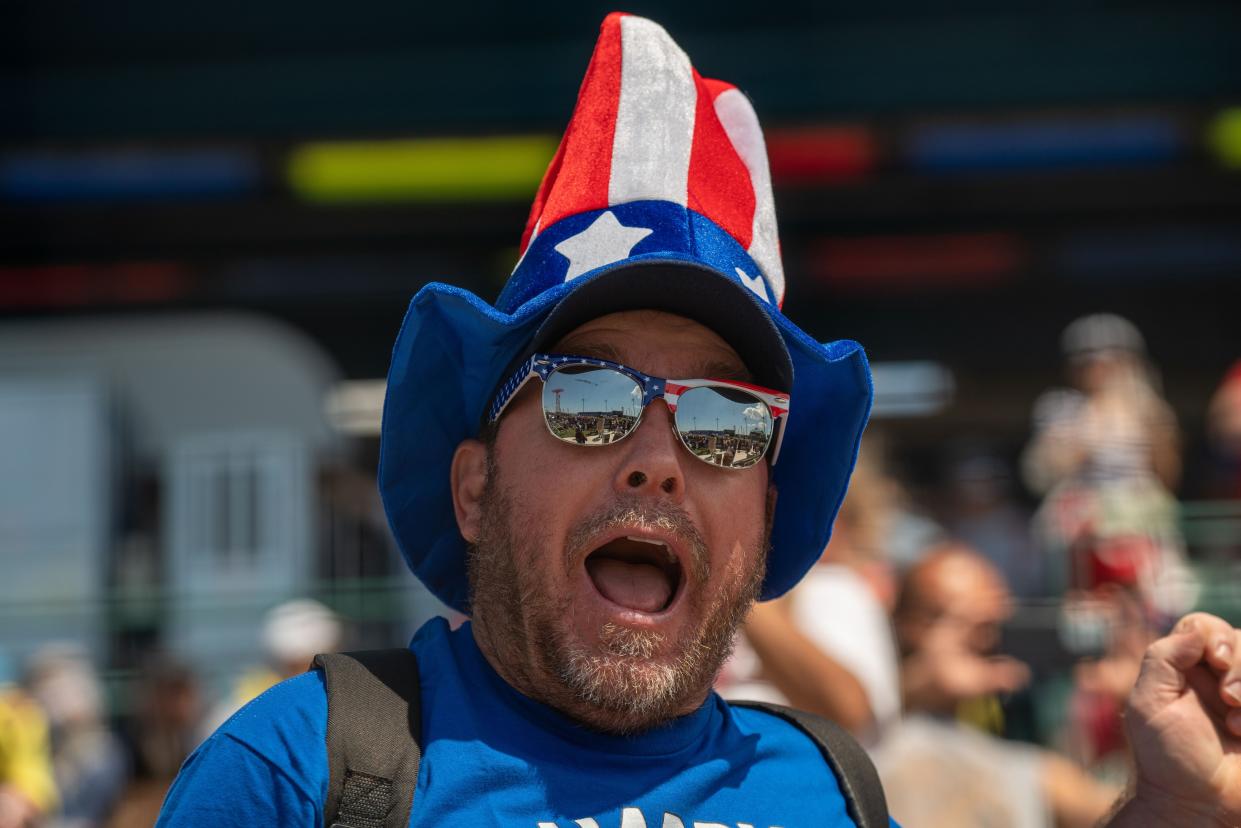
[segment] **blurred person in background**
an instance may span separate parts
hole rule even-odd
[[[133,777],[109,824],[114,828],[154,824],[166,791],[186,758],[198,744],[203,714],[203,702],[199,679],[193,669],[168,656],[158,655],[151,658],[140,671],[135,692],[133,713],[124,734],[133,770]]]
[[[288,601],[270,609],[265,618],[262,633],[262,641],[267,663],[247,669],[237,681],[230,696],[219,704],[206,716],[200,729],[200,736],[204,739],[244,705],[281,681],[303,673],[310,669],[315,654],[335,652],[339,647],[342,633],[340,621],[332,610],[318,601],[303,598]]]
[[[1030,514],[1015,502],[1012,495],[1014,476],[1008,463],[994,452],[982,446],[961,446],[949,463],[947,492],[949,500],[945,522],[948,532],[983,554],[999,568],[1015,595],[1023,599],[1046,594],[1046,577],[1043,558],[1034,552],[1030,539]]]
[[[127,779],[128,768],[123,744],[108,726],[103,689],[86,653],[71,645],[49,645],[35,654],[27,666],[26,687],[46,714],[50,727],[53,767],[60,803],[55,815],[46,823],[51,828],[92,828],[103,825],[119,799]]]
[[[172,779],[183,760],[197,744],[197,734],[203,713],[200,683],[192,668],[171,659],[157,656],[150,661],[139,680],[133,739],[136,772],[149,778]]]
[[[1010,618],[1013,610],[1011,595],[1001,571],[968,544],[953,540],[932,547],[920,563],[908,571],[903,579],[893,618],[901,660],[901,697],[908,710],[952,717],[997,736],[1006,730],[999,695],[1017,692],[1028,684],[1031,673],[1023,662],[998,653],[1002,624]]]
[[[954,828],[985,825],[993,828],[1094,827],[1113,803],[1119,789],[1098,783],[1068,760],[1035,746],[1004,740],[960,720],[958,713],[973,702],[1017,690],[1029,680],[1029,671],[1021,662],[996,653],[1001,624],[1011,613],[1011,598],[1001,572],[987,559],[963,544],[952,542],[937,547],[905,574],[893,618],[900,648],[904,719],[888,729],[873,754],[894,816],[908,828]]]
[[[51,761],[47,721],[37,702],[21,689],[0,679],[0,828],[31,828],[44,824],[43,819],[56,807],[57,795]]]
[[[1241,500],[1241,359],[1230,367],[1212,396],[1208,406],[1206,421],[1206,448],[1203,459],[1191,483],[1190,496],[1208,500]]]
[[[1070,596],[1067,609],[1079,618],[1087,635],[1100,638],[1101,651],[1097,657],[1085,657],[1073,668],[1073,687],[1065,736],[1061,740],[1070,755],[1097,777],[1121,783],[1129,771],[1131,756],[1124,732],[1122,715],[1128,691],[1138,677],[1146,648],[1159,636],[1144,606],[1143,598],[1132,589],[1117,585],[1107,585],[1096,590],[1087,597]]]
[[[1179,435],[1172,410],[1157,390],[1142,335],[1131,322],[1113,314],[1098,314],[1074,320],[1062,333],[1062,346],[1074,387],[1047,392],[1034,404],[1034,434],[1023,459],[1026,481],[1034,491],[1046,496],[1036,518],[1036,538],[1043,546],[1050,566],[1063,568],[1062,585],[1089,591],[1105,583],[1134,584],[1153,614],[1168,621],[1193,607],[1197,591],[1185,563],[1176,503],[1170,492],[1179,482],[1181,467]]]
[[[877,504],[882,502],[883,516],[869,519],[882,522],[882,543],[883,559],[897,574],[902,573],[918,562],[928,549],[945,540],[948,536],[944,527],[911,493],[905,484],[903,476],[884,462],[883,436],[873,437],[868,434],[867,438],[879,460],[876,467],[879,475],[877,487],[881,492],[881,498],[868,497]]]
[[[884,552],[894,510],[895,483],[881,470],[875,438],[867,436],[825,554],[796,587],[780,599],[755,605],[747,620],[735,654],[722,672],[719,686],[726,698],[753,698],[787,704],[822,715],[845,727],[867,745],[874,742],[887,724],[900,715],[900,694],[897,656],[889,618],[895,598],[895,579]]]

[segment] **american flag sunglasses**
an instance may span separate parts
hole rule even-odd
[[[674,430],[683,446],[700,461],[723,468],[742,469],[754,466],[770,451],[772,465],[776,460],[790,403],[790,395],[744,382],[714,379],[667,379],[649,375],[621,364],[600,359],[560,354],[534,354],[502,385],[487,413],[488,423],[495,423],[516,394],[536,375],[542,382],[542,411],[549,432],[562,442],[590,447],[610,445],[623,439],[637,429],[648,404],[661,397],[673,415]]]

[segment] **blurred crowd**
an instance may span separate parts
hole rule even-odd
[[[315,653],[335,651],[341,640],[341,623],[330,609],[311,599],[296,599],[271,609],[260,632],[266,659],[241,671],[229,693],[210,702],[201,678],[192,667],[166,655],[152,655],[133,682],[129,709],[124,715],[111,716],[104,684],[87,653],[68,645],[47,646],[30,658],[13,681],[0,680],[0,828],[132,828],[154,824],[169,785],[192,750],[240,707],[280,681],[306,671]]]
[[[718,683],[724,696],[782,702],[825,715],[849,728],[870,749],[883,779],[893,816],[910,828],[973,826],[1093,826],[1106,814],[1128,774],[1128,753],[1119,717],[1147,645],[1198,602],[1201,588],[1187,554],[1177,493],[1198,500],[1241,500],[1241,362],[1227,373],[1209,405],[1205,449],[1184,458],[1178,425],[1137,327],[1117,315],[1097,314],[1074,321],[1062,335],[1068,387],[1045,391],[1033,406],[1030,438],[1015,463],[987,451],[967,451],[952,467],[934,508],[917,502],[887,469],[881,432],[871,429],[828,547],[812,572],[785,598],[756,606]],[[1037,505],[1028,509],[1016,495],[1018,477]]]
[[[1107,811],[1126,775],[1128,757],[1119,715],[1147,643],[1197,603],[1200,591],[1182,534],[1177,493],[1198,500],[1241,500],[1241,362],[1227,373],[1208,405],[1205,448],[1183,457],[1179,428],[1137,327],[1118,316],[1100,314],[1075,321],[1062,335],[1068,386],[1044,392],[1033,407],[1029,440],[1016,463],[985,451],[965,451],[950,467],[935,508],[919,503],[889,470],[881,432],[869,433],[830,543],[813,571],[787,597],[755,607],[718,682],[724,696],[784,702],[830,717],[855,733],[875,756],[894,816],[909,828],[973,826],[1091,826]],[[88,654],[70,645],[48,647],[0,674],[0,828],[152,825],[167,787],[193,748],[246,702],[281,680],[306,670],[314,654],[339,648],[342,623],[325,605],[301,598],[273,608],[260,632],[266,661],[241,671],[229,692],[213,699],[193,667],[165,654],[151,656],[126,686],[126,702],[119,705]],[[1019,478],[1037,505],[1028,509],[1016,495]]]

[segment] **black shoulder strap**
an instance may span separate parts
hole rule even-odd
[[[316,655],[314,665],[324,672],[328,703],[327,744],[330,779],[324,809],[325,828],[407,828],[421,759],[420,734],[420,695],[417,663],[412,652],[405,648]]]
[[[846,802],[848,813],[858,828],[887,828],[890,824],[887,806],[881,782],[873,764],[866,752],[848,732],[833,722],[813,714],[772,703],[747,701],[730,701],[731,705],[760,710],[781,718],[802,730],[817,744],[827,763],[834,773]]]

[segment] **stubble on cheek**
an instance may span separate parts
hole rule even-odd
[[[501,489],[493,460],[489,457],[478,539],[467,548],[467,571],[470,587],[472,624],[476,640],[496,669],[509,683],[527,695],[537,698],[538,675],[545,667],[536,661],[542,647],[530,645],[537,634],[531,628],[531,619],[546,615],[564,614],[565,607],[556,605],[546,589],[537,584],[529,561],[519,562],[516,537],[531,539],[536,528],[533,524],[518,526],[513,525],[515,510],[508,493]]]

